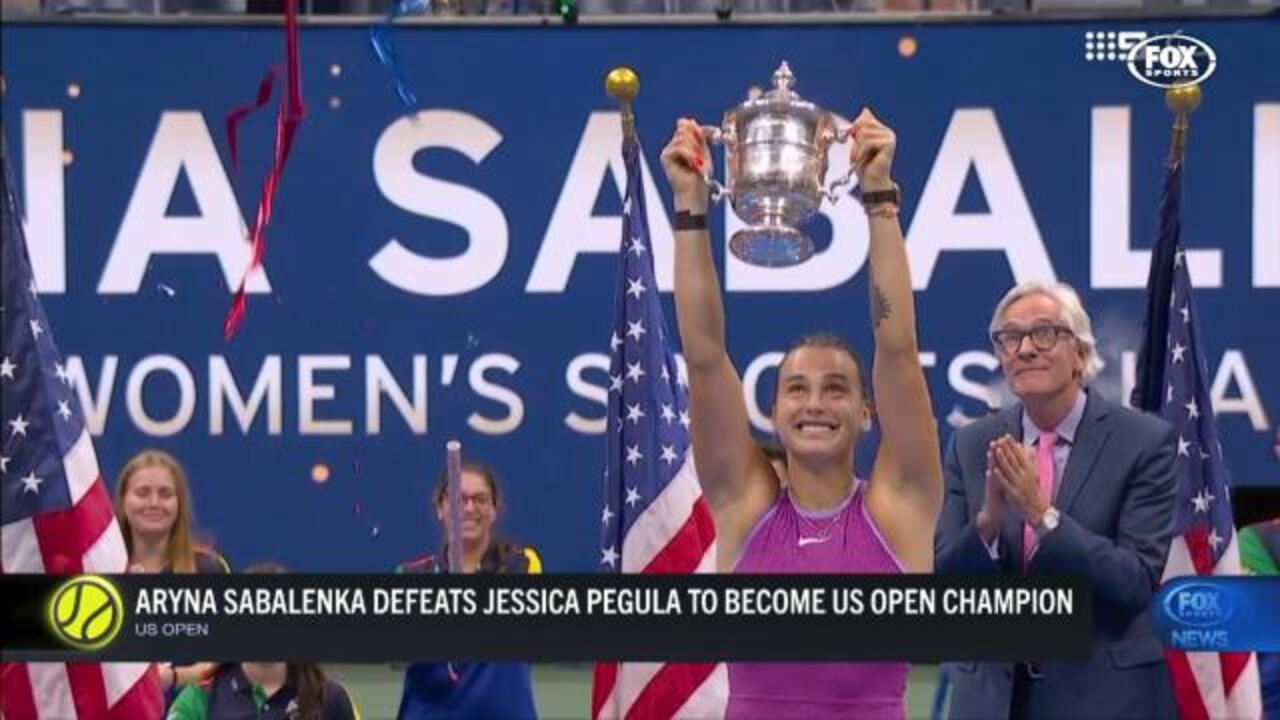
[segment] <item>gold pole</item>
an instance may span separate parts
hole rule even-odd
[[[631,141],[634,135],[635,120],[633,112],[633,102],[639,91],[639,78],[633,70],[622,65],[612,70],[606,77],[606,92],[620,104],[624,141]]]
[[[1200,105],[1202,98],[1202,92],[1199,84],[1174,86],[1165,92],[1165,99],[1167,107],[1175,113],[1169,157],[1169,164],[1180,163],[1184,158],[1189,115]]]

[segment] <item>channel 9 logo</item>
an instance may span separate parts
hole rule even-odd
[[[1197,84],[1205,81],[1217,68],[1217,54],[1206,41],[1180,33],[1156,35],[1152,36],[1143,31],[1086,31],[1085,36],[1085,60],[1090,61],[1118,61],[1124,63],[1134,78],[1148,85],[1163,88]]]
[[[1201,583],[1184,585],[1165,596],[1163,604],[1164,613],[1174,624],[1171,635],[1171,643],[1176,647],[1187,650],[1217,650],[1226,649],[1230,642],[1228,632],[1223,627],[1231,618],[1235,610],[1233,598],[1221,588]]]

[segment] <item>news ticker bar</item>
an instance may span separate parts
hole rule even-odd
[[[1091,590],[1082,578],[990,576],[720,575],[222,575],[33,576],[4,574],[0,579],[4,608],[3,659],[9,661],[90,660],[308,660],[338,662],[410,661],[419,659],[565,661],[618,660],[661,661],[766,660],[1070,660],[1088,657],[1091,631]]]

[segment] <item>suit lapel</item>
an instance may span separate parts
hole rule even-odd
[[[1108,420],[1109,412],[1106,401],[1094,392],[1089,390],[1083,418],[1077,430],[1075,440],[1071,449],[1054,505],[1062,512],[1068,512],[1091,476],[1092,471],[1111,433],[1111,424]]]

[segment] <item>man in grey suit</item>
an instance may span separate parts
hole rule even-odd
[[[956,431],[944,459],[946,494],[935,537],[936,573],[1009,573],[1080,574],[1092,581],[1094,633],[1090,657],[1082,662],[957,663],[948,668],[955,687],[950,709],[952,718],[1166,718],[1178,715],[1162,647],[1151,629],[1148,608],[1161,577],[1174,527],[1176,435],[1166,421],[1113,404],[1086,386],[1101,367],[1089,319],[1075,291],[1063,284],[1030,283],[1015,286],[998,304],[989,331],[1007,383],[1021,402]]]

